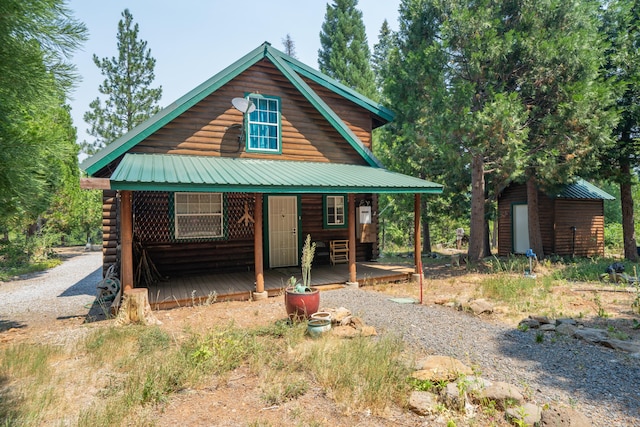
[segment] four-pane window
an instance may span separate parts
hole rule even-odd
[[[205,238],[215,238],[223,236],[223,200],[222,193],[175,193],[175,238],[180,239]]]

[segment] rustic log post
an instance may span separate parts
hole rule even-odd
[[[255,292],[253,294],[253,300],[265,299],[268,295],[264,288],[264,277],[263,254],[263,196],[260,192],[255,194],[254,215],[254,258],[256,286]]]
[[[414,250],[415,270],[415,274],[422,275],[421,266],[421,247],[421,229],[420,225],[421,215],[421,195],[417,192],[414,197]]]
[[[134,289],[133,247],[132,200],[132,191],[121,191],[120,209],[121,221],[120,231],[121,235],[121,285],[123,290]]]
[[[147,288],[133,288],[124,290],[124,298],[116,319],[116,324],[123,325],[134,323],[134,324],[153,325],[162,324],[154,316],[149,303]]]
[[[356,260],[356,222],[355,195],[351,192],[348,196],[348,223],[349,245],[349,283],[353,284],[357,283]]]

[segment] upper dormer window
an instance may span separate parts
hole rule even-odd
[[[276,97],[252,94],[248,97],[256,108],[252,112],[248,114],[247,123],[247,152],[260,152],[281,153],[280,113],[280,99]]]

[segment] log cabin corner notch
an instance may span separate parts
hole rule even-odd
[[[443,186],[425,180],[385,170],[372,153],[372,130],[394,119],[391,111],[264,43],[111,144],[82,163],[82,167],[92,179],[108,180],[109,188],[104,190],[103,250],[105,268],[114,263],[120,264],[123,288],[138,287],[133,272],[136,248],[152,259],[163,276],[246,270],[255,271],[255,293],[264,293],[264,269],[298,266],[302,240],[309,233],[314,241],[328,244],[332,240],[349,240],[349,275],[344,280],[355,281],[356,261],[377,258],[377,193],[440,194]],[[368,205],[373,211],[366,233],[361,233],[357,208]],[[243,112],[230,102],[238,97],[253,107]]]

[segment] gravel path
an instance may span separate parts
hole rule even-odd
[[[621,427],[640,426],[640,361],[620,352],[589,344],[570,338],[546,339],[541,343],[535,343],[535,332],[523,332],[505,326],[492,324],[471,315],[443,307],[395,303],[384,294],[358,289],[347,288],[322,293],[322,305],[326,307],[346,307],[379,330],[399,335],[411,346],[419,348],[422,353],[452,356],[481,371],[481,375],[489,379],[508,382],[517,386],[540,405],[555,402],[571,405],[592,419],[594,426]],[[10,328],[87,315],[89,306],[95,299],[96,285],[101,279],[102,252],[89,252],[75,255],[56,268],[18,280],[0,284],[0,332]]]
[[[52,269],[43,272],[31,274],[23,278],[9,282],[0,282],[0,331],[6,330],[13,327],[19,327],[73,317],[86,316],[89,310],[87,304],[92,304],[96,297],[96,285],[102,278],[102,251],[75,254],[60,265]]]
[[[640,426],[640,360],[630,358],[627,354],[569,338],[560,338],[553,340],[548,337],[541,343],[535,343],[535,333],[531,331],[525,332],[503,326],[491,324],[476,317],[446,307],[411,304],[401,304],[390,301],[386,295],[364,290],[347,288],[322,293],[322,305],[326,307],[346,307],[376,329],[400,335],[411,346],[416,346],[426,353],[452,356],[481,371],[481,375],[491,380],[504,381],[518,386],[526,394],[531,393],[535,402],[540,405],[557,402],[573,406],[592,420],[594,426],[623,427]]]

